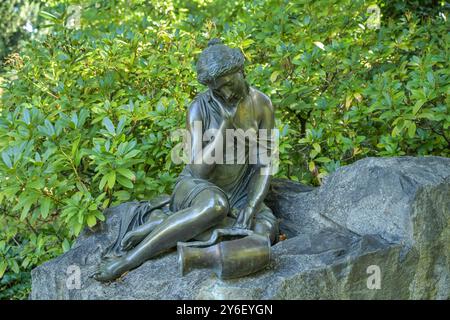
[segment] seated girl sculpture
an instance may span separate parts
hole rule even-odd
[[[196,96],[187,111],[187,129],[191,134],[191,147],[190,160],[181,173],[176,182],[168,203],[169,213],[153,215],[121,233],[114,247],[122,253],[112,257],[106,258],[99,266],[94,278],[100,281],[111,281],[119,277],[124,273],[139,266],[144,262],[167,250],[176,246],[178,242],[191,240],[203,233],[226,224],[231,228],[250,229],[259,234],[267,235],[273,244],[278,238],[278,220],[264,202],[271,180],[273,165],[271,161],[263,163],[257,158],[255,163],[251,163],[248,153],[244,154],[244,160],[234,164],[227,161],[217,161],[217,150],[225,150],[225,156],[234,155],[236,148],[223,147],[224,138],[219,140],[218,136],[226,136],[228,129],[256,132],[256,139],[262,139],[260,135],[261,129],[270,132],[274,130],[274,109],[268,96],[247,84],[244,71],[244,56],[240,50],[231,48],[223,44],[217,39],[212,39],[200,55],[196,67],[199,82],[207,86],[207,90]],[[216,133],[205,141],[194,134],[194,126],[201,124],[203,134],[207,130],[214,129]]]

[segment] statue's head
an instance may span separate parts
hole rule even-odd
[[[196,65],[198,80],[201,83],[209,87],[213,93],[223,100],[228,103],[234,103],[242,97],[248,92],[248,85],[245,80],[244,67],[245,58],[240,49],[231,48],[221,43],[220,39],[213,39],[208,43],[208,47],[201,53]]]

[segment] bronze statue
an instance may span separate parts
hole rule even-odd
[[[244,70],[244,56],[240,50],[231,48],[223,44],[216,38],[208,42],[208,47],[201,53],[196,66],[199,82],[208,86],[208,90],[198,95],[189,107],[187,114],[187,128],[192,134],[192,149],[190,160],[176,181],[172,195],[138,203],[130,212],[124,213],[118,238],[105,255],[103,262],[93,276],[100,281],[111,281],[148,260],[180,243],[195,239],[206,239],[210,236],[217,237],[215,230],[220,228],[225,235],[229,229],[230,235],[237,234],[235,230],[250,229],[257,235],[267,237],[268,241],[261,241],[257,236],[254,240],[233,242],[229,247],[239,251],[239,243],[263,243],[261,259],[266,259],[264,244],[276,242],[278,235],[278,222],[272,212],[263,202],[268,190],[271,178],[271,163],[249,163],[248,158],[242,163],[214,163],[214,151],[224,147],[218,145],[224,141],[217,138],[218,134],[225,136],[227,129],[257,130],[264,129],[271,131],[274,127],[274,110],[269,98],[246,82]],[[192,131],[196,121],[201,123],[203,132],[209,129],[216,129],[217,134],[211,137],[208,141],[196,138]],[[236,257],[243,257],[247,254],[243,248],[242,254]],[[233,272],[228,270],[227,275],[233,276]],[[178,248],[190,247],[180,244]],[[253,266],[249,270],[257,270]]]

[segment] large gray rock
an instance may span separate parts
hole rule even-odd
[[[109,209],[107,221],[95,232],[85,231],[70,251],[32,270],[32,299],[373,299],[450,299],[450,159],[438,157],[401,157],[396,158],[367,158],[340,169],[326,179],[320,188],[311,188],[285,180],[274,180],[266,202],[281,220],[281,229],[288,239],[273,246],[273,260],[268,268],[254,275],[239,279],[222,281],[206,270],[197,270],[183,277],[179,276],[176,252],[171,252],[149,261],[127,274],[119,281],[108,285],[99,283],[88,277],[95,269],[103,249],[116,237],[120,206]],[[68,289],[67,282],[72,283],[68,275],[72,273],[71,265],[79,266],[81,271],[81,289]],[[380,283],[375,277],[380,270]]]

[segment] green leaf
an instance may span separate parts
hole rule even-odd
[[[135,177],[134,173],[130,170],[126,168],[118,168],[117,171],[118,173],[127,178],[134,181]]]
[[[108,174],[107,174],[103,176],[100,182],[99,187],[100,191],[102,191],[108,180]]]
[[[420,113],[417,117],[418,118],[425,118],[432,121],[436,121],[436,117],[437,118],[435,114],[430,112],[422,112],[424,113]]]
[[[87,225],[90,227],[92,227],[96,225],[97,221],[95,215],[91,215],[87,216]]]
[[[129,200],[131,196],[130,193],[124,190],[122,190],[115,192],[114,195],[117,199],[121,201],[125,201]]]
[[[42,200],[40,207],[40,212],[43,219],[46,219],[48,215],[52,201],[50,198],[46,197]]]
[[[413,122],[411,122],[408,128],[408,135],[411,139],[412,138],[415,136],[416,130],[416,124]]]
[[[418,100],[414,106],[413,107],[412,111],[413,115],[416,115],[420,109],[426,101],[424,100]]]
[[[100,194],[95,200],[95,202],[99,202],[100,201],[106,196],[106,192],[104,192]]]
[[[75,236],[78,236],[82,229],[83,225],[79,223],[76,223],[73,227],[73,231]]]
[[[249,39],[247,39],[243,41],[242,42],[241,44],[243,48],[247,48],[248,47],[255,42],[253,41],[255,40]]]
[[[7,167],[11,169],[13,167],[11,161],[11,160],[8,154],[4,152],[2,152],[2,158]]]
[[[81,138],[80,136],[78,139],[76,139],[72,146],[72,148],[71,152],[72,158],[75,158],[77,151]]]
[[[428,71],[430,72],[426,72],[428,73],[426,74],[428,82],[434,86],[435,82],[434,76],[432,71]]]
[[[63,253],[64,252],[66,252],[70,250],[71,246],[68,240],[66,239],[65,238],[62,244]]]
[[[400,130],[399,126],[395,126],[392,130],[391,134],[393,138],[394,137],[395,137],[399,135],[400,131]]]
[[[53,14],[49,12],[43,10],[42,9],[39,13],[40,16],[46,19],[54,22],[58,21],[58,17],[57,17]]]
[[[23,221],[24,221],[27,216],[32,205],[34,201],[32,201],[28,198],[24,203],[23,209],[20,216],[20,220]]]
[[[102,203],[103,208],[107,208],[109,204],[110,200],[109,199],[106,199],[103,201],[103,205]]]
[[[31,122],[30,113],[29,114],[29,109],[24,109],[23,114],[23,120],[28,126]]]
[[[125,126],[126,122],[126,118],[125,116],[121,116],[119,120],[119,121],[116,132],[117,132],[118,136],[121,133]]]
[[[314,161],[310,161],[308,164],[309,171],[313,172],[314,171],[316,167]]]
[[[25,258],[21,264],[22,268],[27,268],[31,261],[31,256],[29,256]]]
[[[105,217],[102,212],[98,211],[95,213],[96,218],[101,221],[105,221]]]
[[[316,162],[323,163],[327,163],[331,161],[331,159],[327,157],[319,157],[314,160]]]
[[[313,149],[310,153],[309,156],[311,159],[315,158],[318,154],[319,152],[317,150]]]
[[[0,279],[2,278],[8,266],[7,262],[6,261],[6,260],[1,259],[0,262]]]
[[[141,150],[133,150],[131,151],[125,155],[124,159],[129,159],[134,157],[141,152],[139,151]]]
[[[16,260],[12,259],[8,261],[10,261],[10,266],[12,271],[17,274],[20,272],[20,268]]]
[[[313,143],[313,147],[315,151],[316,150],[319,154],[321,151],[321,147],[319,143]]]
[[[46,130],[47,134],[51,136],[54,136],[56,134],[55,129],[52,123],[47,119],[44,122],[44,123]]]
[[[108,188],[111,189],[114,187],[116,180],[116,172],[114,171],[112,171],[108,173],[108,178],[107,176],[108,184]]]
[[[276,81],[278,76],[279,76],[280,72],[281,71],[275,71],[271,74],[270,79],[270,80],[272,83]]]
[[[113,135],[115,135],[115,128],[111,120],[107,117],[105,117],[102,122],[102,123],[106,128],[109,133]]]
[[[122,176],[117,176],[117,180],[119,184],[125,187],[129,188],[133,188],[133,183],[129,179]]]
[[[41,190],[45,185],[45,181],[43,179],[37,178],[37,179],[32,181],[27,184],[27,187],[32,188],[37,190]]]

